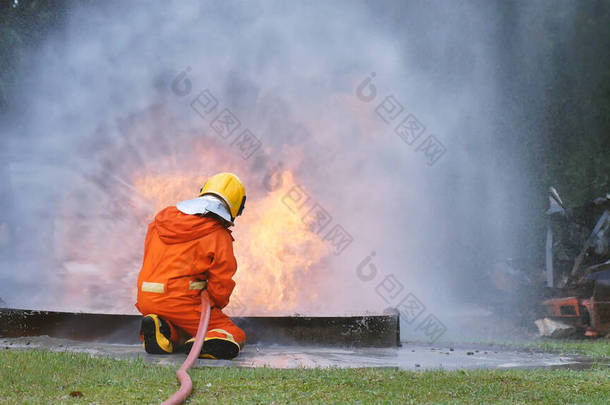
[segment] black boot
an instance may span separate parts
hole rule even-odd
[[[173,353],[173,345],[170,339],[171,337],[171,329],[170,325],[156,314],[149,314],[143,317],[141,324],[140,334],[143,338],[145,351],[150,354],[168,354]]]
[[[240,345],[233,340],[233,336],[226,332],[222,331],[228,336],[226,338],[218,337],[213,337],[205,338],[204,343],[199,358],[220,359],[230,360],[236,357],[240,352]],[[192,338],[185,343],[184,347],[187,354],[190,353],[195,340],[196,339]]]

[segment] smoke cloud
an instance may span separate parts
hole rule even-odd
[[[502,48],[505,37],[502,7],[492,2],[275,2],[110,2],[102,4],[77,3],[69,10],[66,26],[50,37],[36,56],[37,64],[20,97],[28,112],[6,124],[8,152],[2,157],[8,210],[3,223],[2,243],[10,248],[3,257],[0,296],[12,307],[104,312],[135,313],[135,284],[142,258],[146,224],[160,207],[154,193],[167,193],[156,179],[172,179],[173,202],[194,196],[206,176],[229,169],[246,181],[249,205],[235,224],[236,256],[257,250],[257,235],[252,228],[255,218],[292,215],[300,219],[314,207],[332,218],[317,237],[327,250],[313,259],[307,272],[290,277],[294,290],[291,297],[269,297],[278,303],[270,313],[335,314],[381,313],[386,307],[399,307],[409,337],[424,319],[442,323],[438,330],[459,335],[455,318],[477,301],[477,281],[492,262],[521,253],[524,221],[513,216],[529,217],[528,190],[518,179],[524,174],[518,157],[502,146],[510,131],[498,131],[498,116],[507,121],[518,117],[502,108]],[[263,260],[254,267],[238,267],[238,314],[262,315],[260,307],[248,304],[254,293],[271,285]],[[275,192],[285,170],[310,198],[302,211],[290,212],[285,202],[271,206],[261,202]],[[240,127],[226,139],[215,131],[211,122],[226,107],[240,122]],[[247,127],[261,144],[252,154],[235,140]],[[339,225],[352,242],[336,248],[326,235]],[[318,254],[318,248],[302,247],[294,257]],[[283,311],[281,303],[290,298],[297,304]],[[206,109],[214,99],[219,105],[208,115]]]

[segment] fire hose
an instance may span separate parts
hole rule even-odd
[[[181,385],[180,387],[172,396],[162,403],[162,405],[177,405],[182,404],[191,393],[193,386],[192,380],[187,372],[199,357],[204,342],[204,338],[207,332],[210,315],[210,306],[208,293],[204,290],[201,294],[201,300],[202,304],[201,311],[201,316],[194,342],[189,354],[184,362],[176,373],[177,378]]]

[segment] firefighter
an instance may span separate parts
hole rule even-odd
[[[201,314],[201,292],[205,289],[209,292],[211,309],[209,325],[200,358],[231,359],[238,355],[246,340],[245,334],[222,310],[228,303],[235,284],[232,279],[237,267],[232,245],[233,239],[229,228],[243,211],[246,199],[245,188],[237,176],[231,173],[219,173],[209,178],[201,189],[198,198],[181,202],[160,211],[149,225],[145,243],[144,259],[137,283],[138,290],[136,308],[144,315],[141,323],[140,336],[147,354],[169,354],[183,347],[188,354],[193,344]]]

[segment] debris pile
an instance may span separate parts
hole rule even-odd
[[[546,213],[548,218],[546,249],[546,285],[551,292],[552,297],[542,302],[546,317],[536,322],[541,335],[555,337],[582,335],[594,337],[608,335],[610,330],[610,194],[574,208],[566,208],[555,189],[551,187],[549,196],[550,206]]]

